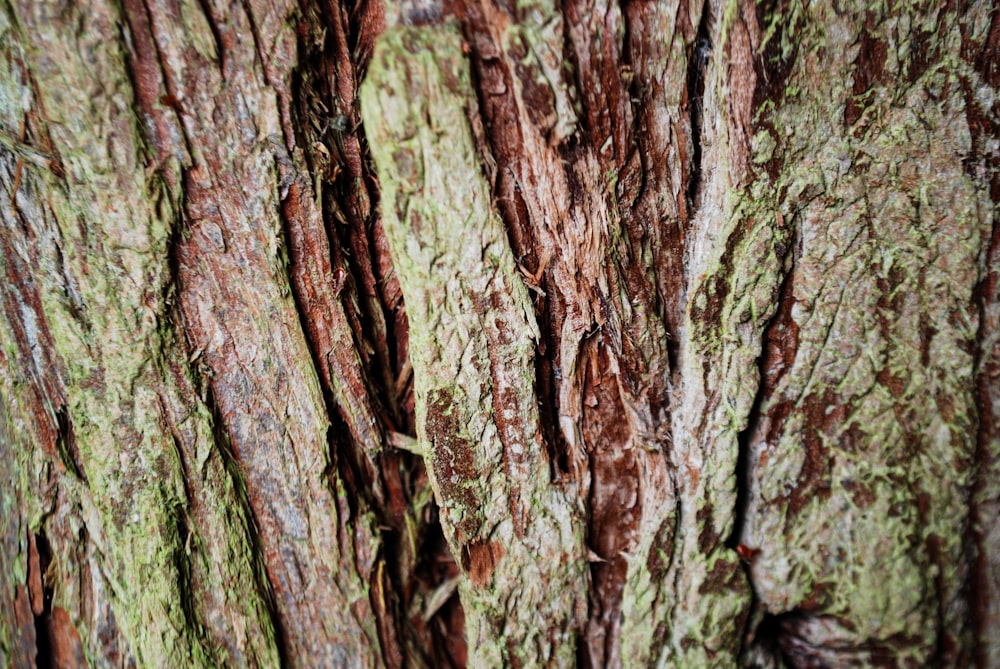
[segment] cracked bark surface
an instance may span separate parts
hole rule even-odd
[[[1000,12],[985,2],[873,6],[792,0],[664,2],[435,0],[343,3],[327,0],[136,0],[87,2],[12,0],[0,6],[0,315],[0,537],[0,664],[7,666],[364,666],[991,667],[1000,664],[1000,263]]]

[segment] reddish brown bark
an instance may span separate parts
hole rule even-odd
[[[863,3],[570,1],[561,5],[465,0],[406,2],[303,0],[63,2],[23,0],[1,9],[0,190],[0,477],[13,483],[0,499],[0,659],[13,666],[465,666],[470,663],[719,666],[992,666],[1000,661],[1000,490],[1000,244],[996,221],[1000,192],[1000,15],[985,3],[871,7]]]

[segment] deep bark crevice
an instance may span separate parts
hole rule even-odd
[[[457,590],[444,603],[427,622],[429,642],[425,654],[431,661],[431,666],[440,666],[448,669],[466,667],[468,650],[464,633],[464,610]],[[421,557],[415,568],[415,577],[424,583],[428,591],[432,593],[439,587],[460,573],[458,564],[450,558],[450,550],[445,539],[435,505],[428,509],[427,529],[421,540],[421,546],[418,553]],[[449,559],[441,559],[443,555]]]
[[[536,388],[542,429],[550,467],[549,476],[554,481],[569,474],[569,448],[559,428],[559,390],[563,383],[559,366],[558,334],[553,326],[562,322],[561,296],[548,268],[549,258],[540,257],[541,245],[532,222],[517,178],[518,166],[514,162],[523,146],[518,131],[516,105],[512,99],[515,75],[509,66],[509,56],[493,43],[488,20],[476,3],[467,8],[462,24],[463,34],[470,48],[470,73],[484,130],[482,153],[488,152],[494,167],[486,170],[495,207],[503,222],[508,241],[531,293],[536,323],[539,329],[538,354],[535,358]],[[483,54],[483,44],[497,53]],[[494,90],[505,90],[502,95],[490,92]],[[569,40],[569,33],[564,31],[564,39]]]
[[[704,101],[707,69],[712,57],[712,43],[713,19],[709,0],[705,0],[694,40],[689,49],[686,81],[687,95],[687,110],[692,150],[685,192],[689,219],[693,219],[700,205],[703,166],[702,165],[702,137],[704,114]]]
[[[750,495],[751,479],[754,468],[752,457],[751,441],[757,432],[761,408],[766,396],[764,380],[765,374],[765,354],[758,357],[758,369],[761,379],[749,414],[747,427],[738,434],[737,441],[738,447],[736,463],[736,500],[733,512],[733,529],[725,544],[727,548],[738,552],[741,558],[741,566],[751,592],[751,600],[740,637],[744,644],[753,630],[751,628],[754,623],[754,612],[759,604],[751,568],[756,548],[743,545],[741,540],[747,520],[747,513]]]
[[[52,636],[52,609],[53,587],[47,576],[53,557],[52,548],[43,529],[29,536],[29,582],[32,586],[31,591],[37,653],[35,660],[38,667],[50,667],[55,666],[54,640]]]
[[[390,427],[401,430],[413,422],[404,409],[408,403],[395,392],[407,341],[404,319],[397,318],[397,311],[404,307],[392,296],[399,291],[393,277],[384,273],[384,248],[378,216],[379,193],[367,156],[367,140],[359,118],[356,91],[370,55],[370,46],[381,27],[378,10],[367,3],[359,4],[349,19],[343,8],[333,3],[321,3],[316,9],[323,25],[322,44],[317,40],[311,49],[306,40],[310,37],[300,30],[300,49],[307,54],[307,61],[295,71],[294,97],[306,129],[311,125],[317,131],[313,138],[326,147],[331,165],[317,165],[311,152],[305,151],[314,173],[324,174],[319,183],[323,215],[335,272],[346,271],[351,280],[343,283],[344,294],[356,299],[340,299],[356,341],[356,348],[365,367],[370,393],[379,399],[373,403],[389,409]]]
[[[369,159],[364,126],[358,120],[356,92],[358,73],[366,69],[378,23],[377,8],[361,5],[348,19],[344,11],[333,3],[299,3],[303,11],[326,29],[322,33],[310,32],[304,23],[298,27],[299,64],[292,72],[291,99],[296,119],[297,141],[302,147],[314,180],[323,223],[322,234],[336,283],[330,298],[338,300],[343,310],[342,326],[347,329],[360,359],[363,387],[345,384],[336,397],[327,374],[337,374],[336,367],[319,360],[312,319],[293,280],[299,316],[321,380],[327,413],[333,425],[328,434],[333,462],[344,482],[351,523],[356,522],[363,505],[374,513],[379,544],[369,598],[377,619],[382,658],[387,666],[400,666],[408,652],[417,652],[438,666],[448,665],[439,651],[447,639],[463,633],[452,629],[456,619],[452,612],[458,600],[440,607],[431,621],[411,616],[415,598],[429,597],[442,582],[421,577],[420,548],[414,556],[407,535],[420,527],[421,535],[434,532],[436,520],[406,519],[423,480],[423,461],[404,452],[363,453],[368,446],[349,437],[358,428],[337,404],[348,396],[370,404],[377,433],[394,432],[414,434],[413,387],[408,359],[408,323],[379,219],[379,188]],[[444,540],[437,542],[431,559],[453,564]],[[308,260],[297,256],[297,245],[288,245],[293,266]],[[435,519],[433,499],[425,509]],[[313,150],[319,144],[327,148],[321,154]],[[441,645],[433,640],[442,629]],[[284,215],[287,237],[290,222]]]
[[[746,545],[742,543],[748,516],[751,492],[751,481],[757,466],[753,459],[753,442],[759,435],[760,423],[763,417],[762,408],[773,392],[776,381],[767,374],[777,365],[767,349],[772,328],[790,317],[789,305],[795,300],[792,296],[793,272],[788,270],[779,289],[778,309],[763,331],[762,338],[764,348],[757,360],[759,378],[757,391],[748,416],[747,426],[737,437],[738,448],[736,466],[736,499],[732,532],[725,542],[725,547],[737,552],[741,560],[741,567],[750,590],[751,597],[740,637],[742,646],[740,653],[744,658],[751,650],[773,652],[772,644],[767,640],[781,627],[773,624],[777,616],[766,612],[761,619],[761,603],[753,575],[753,563],[759,551],[758,547]]]
[[[192,539],[192,529],[188,515],[189,506],[180,506],[172,509],[172,519],[177,537],[177,541],[171,556],[171,561],[176,574],[178,591],[181,595],[180,607],[184,617],[185,624],[194,643],[204,643],[205,639],[205,629],[201,624],[198,608],[197,594],[193,579],[190,549],[190,543]],[[185,487],[190,486],[185,476]],[[186,504],[191,504],[189,495]]]
[[[192,491],[192,483],[196,478],[190,467],[184,447],[175,433],[171,431],[170,440],[174,448],[174,454],[181,468],[184,499],[170,509],[170,516],[177,539],[173,544],[171,558],[177,578],[178,590],[181,594],[180,608],[183,612],[186,626],[199,641],[204,641],[204,629],[200,624],[198,609],[197,593],[193,580],[191,554],[191,541],[200,539],[194,536],[195,528],[192,527],[192,514],[201,500],[195,500]],[[161,399],[160,408],[161,415],[167,415]],[[196,544],[194,551],[201,550]]]
[[[795,653],[789,638],[789,628],[805,617],[798,610],[784,613],[774,614],[769,613],[764,615],[754,632],[754,646],[768,659],[782,666],[794,668],[800,667],[804,669],[816,666],[818,669],[827,665],[798,664],[799,656]],[[750,669],[756,669],[757,665],[752,665]]]
[[[196,0],[197,3],[203,14],[208,25],[213,38],[218,59],[217,64],[223,81],[229,78],[226,75],[228,68],[227,60],[228,54],[226,47],[226,42],[219,28],[219,23],[212,11],[210,0]]]
[[[578,112],[578,130],[565,140],[560,147],[564,164],[571,165],[573,161],[571,153],[584,141],[584,137],[591,137],[592,128],[590,127],[586,99],[581,94],[583,82],[579,59],[576,50],[572,32],[574,22],[581,19],[573,14],[578,10],[577,6],[586,0],[559,0],[560,11],[564,18],[562,22],[562,52],[564,60],[564,74],[566,78],[569,96]]]
[[[531,297],[536,325],[539,332],[537,353],[534,357],[535,389],[550,480],[556,481],[569,473],[568,447],[559,427],[559,390],[561,382],[557,364],[548,353],[557,350],[557,338],[552,326],[551,300],[559,300],[559,292],[551,283],[547,265],[549,258],[539,257],[540,244],[519,188],[513,179],[514,165],[508,163],[512,142],[517,145],[519,138],[507,137],[503,130],[512,130],[515,120],[508,101],[490,101],[491,97],[509,97],[513,84],[513,75],[507,64],[507,57],[489,36],[489,24],[477,4],[472,4],[466,11],[461,24],[463,36],[469,46],[469,73],[472,90],[476,98],[475,118],[470,109],[470,120],[484,176],[489,184],[492,206],[501,219],[507,240]],[[481,47],[485,42],[498,53],[487,58],[483,55]],[[496,96],[488,91],[501,87],[507,91],[503,96]],[[508,114],[507,118],[498,118],[498,114]]]
[[[976,466],[969,496],[973,501],[965,540],[971,566],[967,587],[971,621],[970,627],[975,640],[972,651],[972,661],[977,669],[986,669],[989,665],[985,639],[989,632],[989,609],[991,596],[997,596],[989,588],[989,573],[992,568],[988,553],[990,549],[986,536],[985,524],[997,521],[984,516],[980,508],[982,495],[986,491],[991,468],[997,466],[990,451],[990,443],[1000,435],[1000,417],[992,412],[992,392],[990,376],[997,373],[996,360],[989,364],[983,364],[990,353],[976,346],[974,368],[977,374],[976,391],[979,408],[978,422],[973,460]],[[977,333],[977,342],[986,341],[988,316],[987,311],[988,302],[997,300],[1000,293],[996,271],[989,271],[976,289],[974,299],[979,308],[980,327]],[[994,221],[987,250],[987,267],[1000,265],[1000,226]],[[1000,180],[1000,175],[994,174],[994,180]],[[1000,197],[994,203],[1000,205]]]
[[[56,443],[56,447],[65,466],[88,487],[89,484],[76,441],[73,424],[67,407],[64,403],[56,409],[55,416],[58,429]]]
[[[976,286],[972,296],[979,315],[974,362],[978,416],[973,460],[975,469],[969,497],[972,502],[965,539],[970,568],[966,589],[970,612],[970,628],[974,640],[971,652],[971,663],[978,669],[990,666],[990,650],[985,640],[989,637],[990,617],[998,609],[994,599],[1000,595],[992,586],[990,574],[998,561],[989,555],[988,524],[997,522],[988,509],[981,508],[994,501],[987,497],[991,478],[997,467],[995,444],[1000,435],[1000,417],[993,412],[995,389],[993,382],[1000,372],[996,352],[984,349],[983,344],[996,337],[990,330],[996,326],[989,311],[1000,299],[1000,226],[996,212],[1000,210],[1000,152],[988,150],[987,141],[1000,135],[1000,116],[995,105],[991,110],[983,109],[976,97],[972,82],[963,76],[960,80],[966,107],[966,117],[972,136],[971,150],[963,161],[967,174],[976,179],[984,178],[978,171],[984,163],[987,167],[988,193],[995,208],[988,241],[985,247],[985,274]],[[962,55],[984,81],[993,86],[1000,85],[1000,13],[993,11],[985,40],[979,45],[970,38],[970,27],[963,21],[959,22],[962,38]]]

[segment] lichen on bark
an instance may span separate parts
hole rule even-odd
[[[65,505],[72,524],[59,533],[61,519],[47,530],[57,559],[47,577],[55,610],[66,609],[85,640],[84,647],[92,666],[104,666],[112,659],[101,652],[121,630],[123,646],[115,653],[143,664],[213,666],[223,663],[269,664],[278,658],[267,605],[258,588],[245,508],[214,446],[211,415],[197,400],[184,346],[174,331],[168,246],[178,207],[155,172],[146,169],[149,153],[135,118],[121,43],[104,39],[110,27],[123,21],[117,6],[59,9],[58,3],[40,2],[5,8],[4,42],[16,69],[23,106],[8,110],[5,128],[27,124],[53,167],[26,166],[18,181],[8,180],[4,200],[5,242],[21,257],[41,265],[33,286],[36,329],[23,341],[4,339],[13,347],[51,346],[49,366],[34,368],[23,384],[46,383],[51,403],[34,420],[65,424],[57,438],[64,460],[47,487],[46,463],[33,458],[21,461],[23,499],[31,532],[42,532],[43,515]],[[114,608],[106,629],[95,626],[102,619],[87,609],[109,605]],[[199,506],[205,497],[219,502]],[[65,29],[79,20],[80,30]],[[90,573],[81,583],[74,575]]]
[[[1000,661],[998,568],[1000,202],[1000,15],[983,1],[957,6],[733,0],[649,3],[606,0],[411,2],[292,0],[16,2],[0,13],[0,231],[0,477],[15,483],[0,492],[0,662],[117,665],[596,666],[991,666]]]
[[[970,661],[969,631],[963,594],[969,568],[962,539],[966,526],[977,408],[971,385],[978,317],[972,293],[983,275],[982,247],[991,223],[989,191],[961,162],[972,148],[962,91],[954,82],[969,75],[969,65],[949,55],[959,52],[958,14],[946,9],[925,15],[915,7],[876,8],[863,3],[838,9],[812,5],[798,19],[765,39],[795,42],[794,52],[781,54],[774,44],[765,51],[791,60],[780,103],[759,113],[754,160],[761,172],[761,192],[778,194],[775,208],[795,224],[794,270],[785,289],[786,308],[770,329],[759,419],[749,435],[749,498],[741,542],[760,550],[749,567],[760,609],[782,619],[781,645],[798,662],[855,663],[891,662],[891,666],[961,666]]]
[[[472,666],[572,664],[586,600],[581,517],[569,494],[553,483],[541,435],[533,381],[537,332],[532,307],[502,226],[490,200],[489,184],[480,169],[470,124],[476,108],[458,26],[448,23],[440,26],[390,29],[379,39],[361,95],[363,113],[382,188],[384,225],[407,306],[415,384],[417,426],[449,543],[467,575],[460,588],[465,614]]]

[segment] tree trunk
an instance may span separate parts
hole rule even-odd
[[[338,3],[333,0],[11,0],[0,7],[0,245],[0,366],[0,475],[0,657],[5,667],[359,666],[1000,667],[1000,9],[988,5],[774,1],[497,3],[472,0]]]

